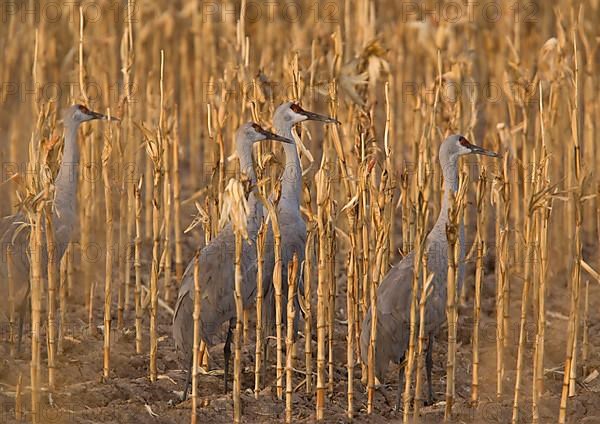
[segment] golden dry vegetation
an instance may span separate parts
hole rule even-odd
[[[347,0],[343,1],[110,1],[83,2],[4,0],[0,6],[0,104],[1,216],[24,210],[29,239],[31,297],[21,354],[16,351],[17,315],[11,250],[3,247],[0,322],[0,422],[231,422],[235,417],[243,422],[376,422],[408,420],[498,423],[600,422],[600,327],[595,313],[600,307],[600,229],[599,128],[600,2],[596,0],[544,2]],[[255,313],[238,314],[234,393],[222,393],[222,342],[199,360],[198,385],[189,401],[174,403],[185,378],[171,340],[172,311],[182,273],[197,251],[214,237],[229,216],[242,222],[240,174],[234,154],[234,132],[249,119],[269,129],[274,108],[285,100],[298,101],[305,109],[337,117],[341,126],[305,124],[297,129],[304,184],[302,211],[308,229],[306,262],[290,264],[290,272],[303,273],[305,285],[301,334],[293,345],[291,332],[280,334],[281,357],[277,362],[272,339],[266,378],[255,387]],[[461,133],[476,144],[502,153],[503,159],[471,157],[462,160],[461,189],[450,213],[449,240],[464,219],[468,249],[464,288],[449,305],[450,324],[441,330],[434,354],[434,405],[423,406],[423,333],[415,328],[408,365],[415,384],[404,387],[403,411],[393,411],[398,366],[391,367],[384,386],[377,389],[368,365],[360,363],[358,340],[363,318],[386,271],[411,250],[421,251],[421,242],[439,213],[442,184],[437,156],[440,143],[450,133]],[[73,102],[121,119],[121,123],[88,123],[78,131],[81,150],[78,216],[74,238],[59,267],[42,253],[50,237],[54,177],[61,160],[63,133],[60,111]],[[276,192],[283,165],[281,147],[267,141],[254,151],[263,196]],[[415,303],[413,320],[423,313]]]

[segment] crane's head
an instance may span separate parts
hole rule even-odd
[[[75,104],[66,109],[64,113],[64,118],[65,122],[70,121],[77,124],[88,121],[98,119],[105,120],[109,120],[108,115],[107,116],[97,112],[92,111],[85,106],[80,104]],[[110,120],[118,121],[119,119],[111,116]]]
[[[253,122],[249,122],[244,124],[238,129],[237,134],[237,139],[241,141],[253,144],[253,143],[265,140],[272,140],[279,141],[285,143],[293,143],[293,141],[287,138],[266,130],[259,125]]]
[[[291,102],[285,102],[276,109],[274,116],[274,121],[287,123],[289,125],[293,125],[300,122],[308,120],[318,121],[328,123],[334,123],[339,124],[339,121],[334,118],[304,110],[297,103]]]
[[[455,160],[461,155],[476,154],[494,157],[498,157],[499,155],[492,151],[484,149],[471,143],[463,136],[458,134],[448,136],[440,147],[440,161]]]

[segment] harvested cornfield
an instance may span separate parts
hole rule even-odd
[[[600,181],[599,174],[600,58],[599,0],[503,2],[356,0],[334,1],[113,1],[79,2],[14,0],[0,5],[0,159],[2,163],[0,221],[0,422],[74,423],[367,422],[600,423],[600,323]],[[433,389],[429,399],[428,369]]]

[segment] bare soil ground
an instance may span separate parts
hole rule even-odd
[[[161,308],[160,313],[158,366],[160,376],[157,382],[151,383],[148,378],[148,354],[136,355],[132,310],[126,317],[124,329],[114,330],[111,351],[111,378],[107,381],[102,381],[102,328],[91,334],[87,331],[85,306],[73,300],[69,307],[64,351],[59,357],[58,388],[55,393],[44,392],[43,423],[178,423],[189,421],[191,401],[173,404],[186,376],[177,362],[170,335],[170,315]],[[511,419],[516,356],[521,283],[513,283],[511,305],[512,328],[508,352],[505,390],[507,395],[497,400],[495,394],[496,385],[495,364],[494,283],[493,270],[488,270],[482,295],[480,402],[476,408],[470,404],[472,309],[471,298],[461,310],[458,340],[455,422],[476,423],[507,423]],[[565,279],[552,276],[547,302],[549,312],[546,349],[546,385],[541,407],[541,423],[555,422],[559,407],[565,346],[567,309]],[[252,335],[243,352],[243,421],[250,423],[282,422],[284,415],[284,402],[276,399],[274,383],[273,345],[266,386],[256,401],[253,394],[254,342]],[[15,422],[15,390],[19,375],[23,377],[23,420],[29,420],[29,337],[25,339],[21,358],[11,357],[5,334],[0,349],[0,424]],[[360,365],[355,368],[355,421],[369,423],[401,421],[401,416],[393,411],[397,381],[397,366],[392,366],[388,375],[389,383],[378,391],[375,401],[375,414],[366,415],[365,387],[360,382]],[[221,374],[200,376],[199,392],[200,400],[199,418],[201,423],[227,423],[232,421],[232,393],[224,394]],[[326,403],[326,422],[336,423],[348,421],[345,415],[347,384],[345,326],[338,323],[335,336],[335,386]],[[585,385],[581,377],[577,395],[569,400],[568,410],[569,422],[600,423],[600,377]],[[442,331],[435,346],[433,377],[436,403],[424,409],[424,422],[438,423],[443,420],[445,384],[446,334]],[[534,326],[530,325],[527,332],[527,349],[524,359],[525,369],[519,422],[530,422],[530,388]],[[299,386],[294,398],[294,422],[314,422],[314,395],[305,394],[302,374],[295,374],[295,383]],[[590,325],[590,361],[587,365],[588,373],[600,367],[599,347],[600,323],[592,318]],[[211,350],[210,369],[223,369],[222,342]],[[590,286],[590,310],[592,314],[600,308],[600,287],[594,282]],[[344,277],[339,278],[337,320],[345,320],[345,314],[339,305],[345,304]],[[299,340],[297,357],[303,358],[303,339]],[[96,323],[102,324],[102,311],[96,307]],[[466,284],[472,284],[472,273],[467,272]],[[102,304],[98,292],[95,304]],[[300,358],[297,369],[304,368]],[[149,328],[146,317],[144,328]],[[149,338],[144,333],[146,346]],[[76,294],[72,299],[82,299]]]

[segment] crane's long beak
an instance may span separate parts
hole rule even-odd
[[[471,153],[476,154],[478,154],[493,157],[499,157],[501,156],[497,153],[490,150],[487,150],[481,147],[471,144],[469,147],[471,151]]]
[[[341,124],[337,119],[327,116],[304,110],[301,110],[299,113],[307,117],[307,120],[319,121],[321,122],[330,123]]]
[[[120,119],[113,116],[112,116],[109,118],[108,116],[98,112],[92,111],[90,109],[89,114],[93,117],[90,119],[94,119],[107,120],[120,122]]]
[[[278,141],[289,144],[293,144],[294,142],[286,137],[280,136],[272,132],[262,129],[260,130],[261,134],[263,134],[267,140],[268,139]]]

